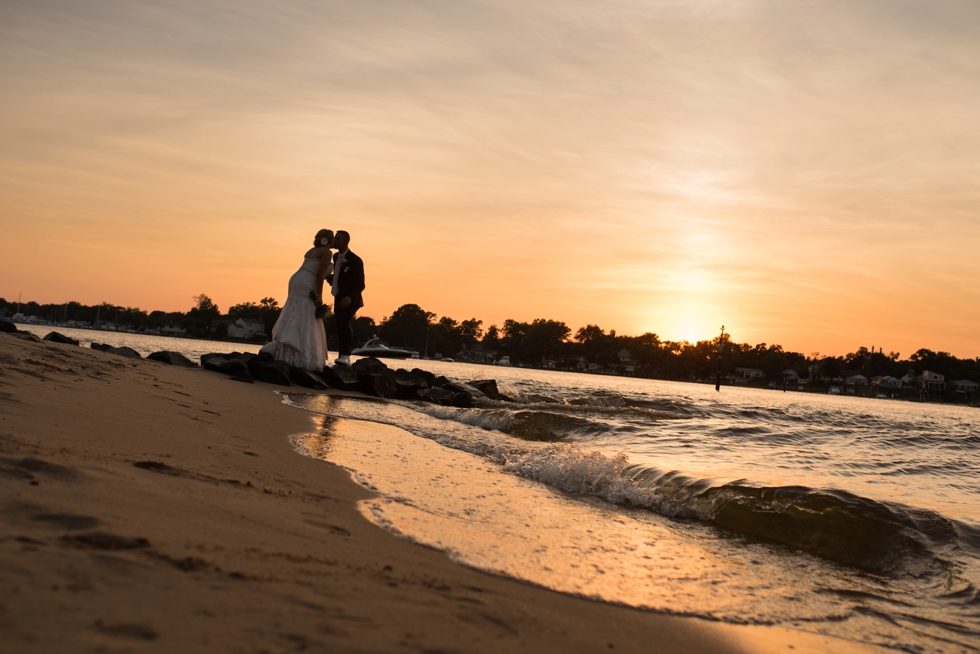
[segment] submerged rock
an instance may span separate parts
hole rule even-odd
[[[198,367],[196,364],[180,353],[172,351],[161,351],[152,353],[147,356],[147,360],[152,360],[164,363],[170,365],[185,367]]]
[[[47,334],[42,340],[56,343],[73,345],[77,346],[79,345],[79,341],[54,331]]]

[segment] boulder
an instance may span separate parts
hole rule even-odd
[[[237,381],[245,383],[255,383],[252,377],[246,367],[245,371],[239,374],[229,377],[229,379],[233,381]]]
[[[451,380],[441,375],[436,377],[431,381],[429,383],[431,387],[438,388],[442,388],[451,383]]]
[[[201,355],[200,359],[202,366],[206,369],[211,369],[204,366],[204,365],[208,360],[220,358],[228,360],[239,359],[239,360],[247,361],[257,356],[249,353],[231,352],[233,353],[208,353]]]
[[[253,358],[248,361],[247,368],[253,378],[254,379],[262,382],[286,386],[293,386],[290,377],[291,370],[289,365],[281,361],[267,361]]]
[[[428,382],[420,376],[403,370],[396,371],[395,382],[395,395],[398,399],[411,400],[417,400],[422,398],[420,392],[428,388]]]
[[[291,368],[289,372],[289,378],[292,383],[297,386],[318,390],[326,390],[327,386],[315,375],[309,371],[298,368]]]
[[[22,340],[39,343],[41,342],[41,338],[31,332],[25,331],[19,331],[12,335]]]
[[[440,388],[429,388],[421,391],[420,395],[423,400],[442,405],[447,406],[451,405],[454,397],[454,393]]]
[[[385,367],[384,371],[364,372],[357,373],[360,389],[363,392],[369,395],[385,398],[392,398],[396,397],[396,376],[394,371]]]
[[[180,353],[172,351],[162,351],[152,353],[147,356],[147,359],[156,361],[171,365],[186,367],[196,367],[196,364]]]
[[[318,376],[329,386],[336,389],[348,391],[355,391],[359,390],[359,384],[358,375],[349,366],[339,365],[331,367],[325,367]]]
[[[204,355],[202,358],[202,367],[206,370],[218,372],[232,376],[236,376],[244,374],[252,378],[249,368],[244,359],[235,358],[226,358],[223,356],[214,356]]]
[[[411,370],[412,374],[416,375],[425,379],[429,387],[434,387],[434,384],[436,377],[434,374],[428,371],[417,368]]]
[[[357,373],[369,373],[382,372],[389,370],[387,365],[375,357],[365,357],[353,362],[350,367]]]
[[[451,391],[455,393],[464,393],[468,395],[475,401],[486,398],[485,394],[472,386],[461,382],[449,381],[441,386],[443,389]]]
[[[488,398],[492,400],[496,400],[500,399],[499,391],[495,380],[491,379],[486,379],[482,380],[469,381],[469,385],[483,393]]]
[[[42,340],[56,343],[67,344],[78,346],[79,344],[78,340],[66,336],[57,332],[49,332]]]
[[[474,404],[474,398],[468,392],[454,392],[451,401],[451,406],[461,408],[471,408]],[[442,390],[448,390],[447,388]]]
[[[0,320],[0,332],[9,333],[17,333],[18,329],[14,323],[9,321],[4,320]]]
[[[91,348],[120,356],[132,358],[142,359],[142,356],[134,349],[125,346],[119,347],[114,347],[109,345],[96,343],[91,343]]]

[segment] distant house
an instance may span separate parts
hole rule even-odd
[[[588,365],[588,369],[590,372],[594,372],[602,370],[604,368],[599,364],[595,363],[591,363]]]
[[[872,379],[872,385],[883,388],[900,388],[903,384],[902,380],[894,377],[886,375],[887,376],[879,376]]]
[[[476,344],[474,347],[461,350],[457,353],[457,358],[465,360],[474,361],[485,362],[489,363],[493,361],[497,358],[497,350],[484,349],[481,344]]]
[[[969,380],[961,380],[953,382],[953,386],[956,391],[958,391],[970,393],[977,392],[980,387],[980,384]]]
[[[249,339],[266,334],[264,321],[252,319],[240,318],[235,320],[232,324],[228,326],[228,336],[234,338]]]
[[[787,369],[782,372],[782,378],[788,382],[794,383],[799,381],[799,376],[795,369]]]
[[[160,329],[161,335],[172,336],[186,336],[187,330],[183,328],[177,323],[172,321],[163,325]]]
[[[868,385],[870,379],[860,374],[852,374],[852,375],[845,377],[845,383],[849,385],[862,386]]]
[[[918,379],[921,383],[921,388],[929,390],[944,390],[945,386],[944,375],[931,371],[925,370]]]
[[[223,324],[227,334],[227,329],[231,327],[234,324],[235,320],[234,318],[226,317],[218,318],[212,320],[210,327],[210,334],[215,335]]]
[[[761,369],[739,367],[735,369],[735,378],[738,380],[762,379],[766,376]]]
[[[621,349],[617,354],[618,357],[621,364],[628,364],[632,362],[631,353],[625,349]]]

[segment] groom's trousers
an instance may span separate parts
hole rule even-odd
[[[338,332],[339,350],[339,355],[351,355],[353,337],[353,323],[355,315],[359,307],[351,305],[345,308],[341,308],[335,303],[334,310],[335,320]]]

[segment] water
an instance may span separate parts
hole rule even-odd
[[[129,347],[137,351],[144,357],[151,353],[159,351],[177,351],[197,363],[202,354],[216,352],[229,352],[233,351],[255,353],[259,351],[260,345],[149,335],[121,332],[82,329],[45,325],[17,324],[18,329],[31,332],[42,338],[50,332],[55,331],[79,341],[80,347],[89,348],[92,342],[107,344],[113,347]]]
[[[980,652],[980,412],[975,408],[725,387],[717,394],[711,386],[566,373],[424,362],[411,364],[457,379],[492,378],[516,402],[488,402],[468,410],[405,402],[376,402],[289,393],[287,403],[324,414],[322,431],[296,440],[300,451],[343,465],[381,497],[362,506],[365,516],[396,534],[445,551],[458,562],[565,592],[643,608],[738,623],[780,624],[913,652]],[[350,428],[348,420],[365,420],[404,428],[377,433]]]
[[[716,394],[712,386],[412,360],[411,364],[457,379],[494,378],[513,402],[487,402],[473,409],[454,409],[418,403],[368,401],[289,392],[286,403],[322,414],[320,432],[295,438],[299,451],[343,465],[379,497],[360,506],[367,519],[403,537],[441,549],[460,563],[577,595],[649,609],[737,623],[779,624],[914,652],[976,652],[980,644],[980,409],[726,387]],[[208,351],[257,351],[257,346],[59,328],[79,340],[130,346],[143,354],[169,348],[193,358]],[[31,327],[42,337],[51,328]]]

